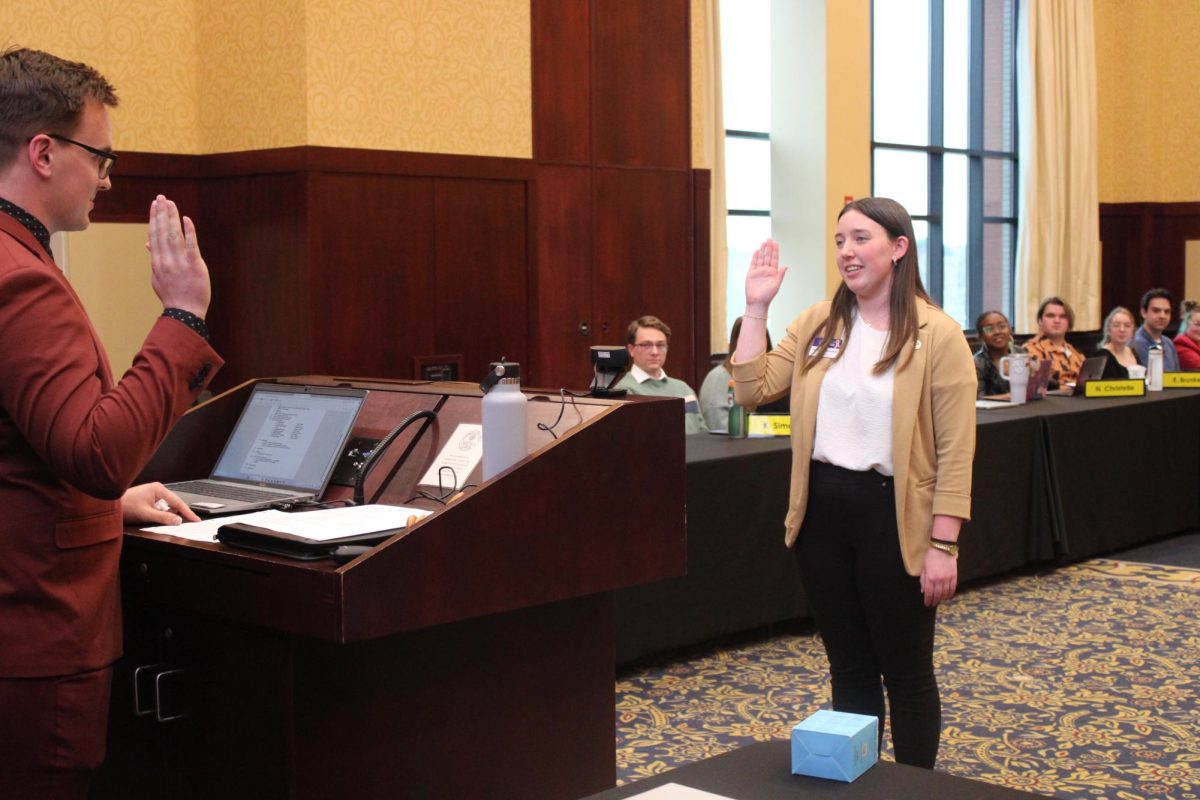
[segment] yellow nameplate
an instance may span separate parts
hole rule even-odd
[[[750,414],[747,432],[748,437],[790,436],[790,415]]]
[[[1085,397],[1129,397],[1144,396],[1146,389],[1144,379],[1127,379],[1115,380],[1090,380],[1085,385]]]
[[[1163,376],[1163,384],[1164,388],[1200,388],[1200,372],[1165,372]]]

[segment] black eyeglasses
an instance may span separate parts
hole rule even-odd
[[[115,163],[118,157],[116,154],[96,148],[72,139],[48,132],[47,136],[52,139],[68,143],[79,147],[100,158],[98,179],[103,180],[108,178]]]

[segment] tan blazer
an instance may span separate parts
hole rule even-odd
[[[935,306],[917,300],[918,339],[903,351],[895,369],[892,416],[895,499],[901,548],[907,573],[919,575],[929,542],[934,514],[970,519],[971,474],[975,443],[975,401],[977,382],[970,348],[959,325]],[[793,455],[790,504],[786,522],[786,545],[795,544],[805,513],[821,382],[832,359],[823,359],[803,376],[800,371],[816,331],[828,316],[831,302],[824,301],[807,309],[789,327],[784,340],[772,351],[746,363],[733,365],[737,403],[753,407],[790,391]]]
[[[8,214],[0,212],[0,677],[44,677],[77,673],[110,665],[121,653],[118,565],[123,525],[119,499],[175,422],[194,401],[223,362],[201,337],[176,320],[158,319],[128,373],[115,385],[101,344],[75,292],[32,234]]]

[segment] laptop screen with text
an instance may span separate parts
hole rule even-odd
[[[324,393],[310,388],[259,384],[251,396],[212,473],[214,479],[310,490],[318,493],[323,489],[363,402],[363,394]]]

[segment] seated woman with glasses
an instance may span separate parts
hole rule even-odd
[[[684,399],[685,423],[685,433],[690,434],[707,432],[707,427],[703,418],[695,391],[683,381],[668,377],[664,369],[671,332],[669,327],[655,316],[645,315],[630,323],[627,330],[627,346],[632,362],[631,370],[612,388],[626,390],[633,394],[666,397],[678,397]]]
[[[1179,332],[1173,340],[1178,354],[1181,368],[1185,370],[1200,370],[1200,302],[1186,300],[1181,304],[1180,327]]]
[[[980,348],[973,354],[978,384],[978,397],[1008,394],[1010,390],[1009,382],[1000,373],[1000,359],[1015,352],[1011,327],[1005,315],[999,311],[986,311],[977,318],[975,327],[980,339]]]
[[[1104,356],[1106,360],[1101,379],[1129,379],[1128,367],[1138,366],[1136,354],[1130,345],[1137,326],[1133,313],[1125,307],[1117,306],[1110,311],[1103,324],[1103,335],[1095,355]]]

